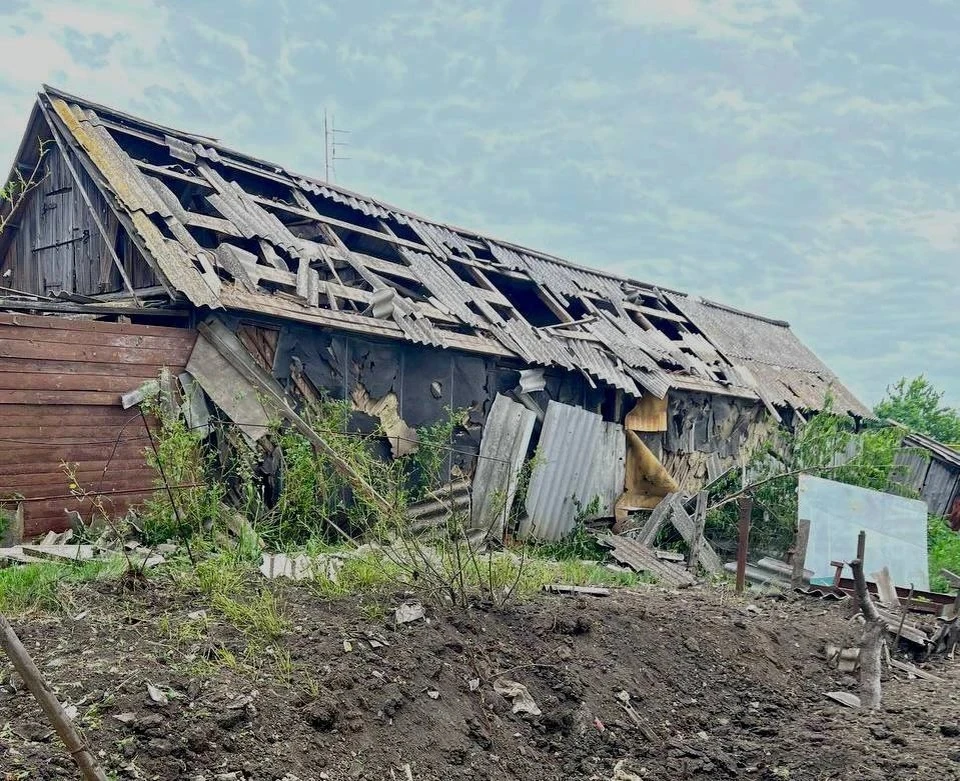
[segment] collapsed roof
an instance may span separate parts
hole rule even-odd
[[[787,323],[759,317],[681,293],[574,264],[543,253],[425,218],[231,150],[213,139],[167,128],[44,86],[40,94],[16,164],[28,165],[36,136],[50,137],[64,157],[78,161],[104,197],[168,296],[201,307],[265,314],[362,334],[484,354],[531,365],[563,367],[637,398],[647,394],[661,398],[671,389],[687,389],[757,399],[771,409],[821,410],[829,394],[835,410],[862,417],[871,414],[795,336]],[[118,265],[101,276],[97,290],[75,291],[92,295],[133,288]]]

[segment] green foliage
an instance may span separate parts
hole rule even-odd
[[[289,628],[289,624],[274,593],[266,588],[256,588],[254,584],[261,585],[258,581],[251,582],[255,577],[250,566],[237,557],[223,553],[197,563],[191,583],[196,589],[209,600],[211,607],[245,634],[251,642],[264,643],[282,636]]]
[[[913,430],[930,436],[945,444],[960,444],[960,411],[942,404],[944,392],[937,389],[922,375],[912,379],[902,378],[892,386],[888,386],[886,397],[874,408],[878,418],[895,420]]]
[[[795,432],[779,429],[751,457],[746,471],[754,500],[750,549],[777,556],[786,552],[793,540],[797,515],[798,471],[816,474],[843,483],[880,491],[908,493],[891,478],[896,476],[894,462],[901,438],[900,432],[892,428],[869,428],[856,432],[851,418],[833,413],[828,409],[812,417]],[[737,539],[738,511],[736,503],[730,502],[710,511],[707,516],[706,535],[722,548],[731,549],[731,542]],[[741,475],[731,473],[711,489],[711,504],[741,490]]]
[[[410,457],[408,469],[409,480],[411,484],[409,491],[411,501],[419,501],[430,491],[439,487],[445,472],[444,466],[449,460],[454,431],[465,416],[465,410],[455,410],[448,407],[446,411],[446,417],[432,424],[418,428],[418,448]]]
[[[168,412],[171,406],[160,397],[145,403],[151,416],[160,423],[151,429],[156,452],[151,445],[146,448],[147,463],[156,470],[156,492],[145,502],[142,529],[147,543],[154,544],[176,537],[187,538],[212,527],[221,516],[226,487],[215,473],[212,450],[205,447],[199,432],[189,428],[183,418]],[[172,487],[168,493],[165,483]]]
[[[334,466],[333,461],[327,454],[316,452],[307,438],[292,429],[278,427],[273,435],[281,455],[280,491],[275,506],[263,510],[257,528],[264,540],[276,546],[300,545],[317,536],[332,542],[341,540],[331,521],[351,535],[375,529],[386,520],[380,508],[364,493],[353,490],[349,482]],[[407,500],[404,488],[403,460],[388,462],[379,459],[367,438],[345,433],[352,410],[349,402],[324,399],[304,410],[303,416],[313,429],[321,434],[337,457],[344,461],[381,496],[392,502],[396,516],[401,517]]]
[[[601,560],[605,558],[607,553],[599,544],[594,534],[587,528],[585,520],[596,515],[600,508],[600,498],[595,496],[587,506],[580,505],[573,529],[567,536],[557,542],[540,544],[537,548],[538,554],[544,557],[561,561],[572,560]]]
[[[20,168],[16,167],[12,178],[7,183],[0,187],[0,204],[9,203],[10,207],[6,216],[0,214],[0,234],[3,233],[13,213],[33,189],[37,187],[46,177],[47,173],[41,174],[43,163],[48,147],[52,142],[48,140],[39,140],[38,145],[38,155],[36,163],[31,172],[26,177]]]
[[[944,518],[931,515],[928,519],[928,560],[930,580],[930,588],[934,591],[947,592],[951,590],[948,582],[940,574],[940,569],[946,569],[956,574],[960,574],[960,536],[950,528]]]

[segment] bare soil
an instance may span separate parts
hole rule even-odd
[[[824,643],[855,644],[861,629],[848,619],[849,607],[807,598],[740,601],[713,589],[665,592],[655,587],[601,598],[548,595],[504,610],[428,610],[426,619],[395,627],[391,613],[403,596],[323,601],[302,586],[286,586],[281,598],[293,628],[282,640],[260,650],[253,666],[241,663],[249,640],[207,607],[211,621],[205,635],[190,635],[188,614],[205,606],[156,581],[134,595],[105,585],[84,595],[81,617],[20,619],[15,626],[61,699],[77,706],[79,722],[108,770],[120,779],[493,779],[876,779],[960,779],[960,716],[957,709],[958,662],[938,662],[929,667],[948,683],[892,678],[884,682],[884,706],[875,713],[846,709],[823,698],[829,690],[856,691],[856,678],[827,668],[823,655]],[[0,665],[0,767],[8,779],[75,779],[77,772],[16,675]],[[525,685],[542,714],[512,713],[512,703],[493,690],[498,678]],[[166,705],[150,698],[148,683],[168,694]]]

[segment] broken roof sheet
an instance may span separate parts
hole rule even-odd
[[[823,409],[827,394],[831,396],[834,410],[869,418],[873,415],[794,334],[787,323],[739,311],[722,305],[685,295],[668,294],[667,298],[699,326],[702,332],[726,358],[738,366],[746,384],[754,383],[757,393],[777,406],[805,409]]]
[[[166,127],[45,87],[37,104],[58,140],[77,157],[103,190],[144,257],[168,288],[198,306],[257,312],[361,333],[517,359],[530,364],[576,370],[634,397],[647,392],[661,398],[671,388],[696,388],[806,408],[821,408],[825,388],[833,387],[845,410],[862,415],[865,410],[784,326],[700,304],[644,284],[452,226],[436,223],[381,202],[231,150],[212,139]],[[372,306],[373,293],[393,288],[393,311],[384,303]],[[226,241],[243,252],[217,251]]]

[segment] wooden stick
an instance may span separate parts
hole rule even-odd
[[[804,565],[808,544],[810,528],[810,520],[801,518],[798,522],[798,529],[794,549],[794,558],[792,564],[791,587],[798,588],[802,585],[804,576]]]
[[[750,526],[753,501],[751,497],[745,496],[740,499],[739,530],[737,554],[736,589],[736,593],[740,595],[744,592],[749,539]]]
[[[703,538],[704,530],[706,519],[706,509],[708,498],[708,491],[702,491],[697,495],[697,500],[694,518],[694,530],[690,545],[689,560],[687,565],[687,569],[692,572],[696,572],[700,550]]]
[[[902,613],[893,645],[894,651],[898,648],[904,625],[907,611],[909,610],[912,603],[914,592],[914,584],[911,583],[906,605],[901,605]]]
[[[4,616],[0,613],[0,645],[9,657],[15,669],[24,681],[82,773],[83,778],[87,781],[108,781],[108,778],[76,730],[70,718],[45,681],[29,654]]]

